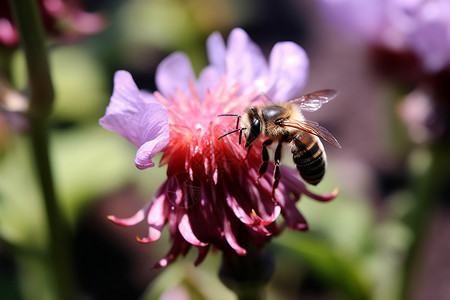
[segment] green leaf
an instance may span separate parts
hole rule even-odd
[[[364,275],[361,264],[337,249],[330,244],[324,241],[306,234],[287,232],[280,238],[276,239],[273,243],[276,249],[282,251],[287,252],[293,255],[302,262],[318,276],[341,292],[348,299],[356,300],[371,299],[369,280]]]

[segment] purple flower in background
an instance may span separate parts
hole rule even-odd
[[[104,28],[105,22],[103,18],[99,14],[86,12],[82,8],[80,1],[76,0],[38,0],[38,4],[41,14],[42,21],[45,29],[49,35],[56,37],[60,37],[64,39],[72,39],[77,37],[95,33]],[[18,44],[19,40],[19,35],[14,23],[8,0],[0,0],[0,43],[9,46],[14,46]]]
[[[211,246],[228,253],[246,254],[250,246],[263,247],[270,237],[281,232],[286,225],[293,229],[307,230],[307,223],[295,205],[302,193],[318,201],[328,201],[335,197],[337,193],[321,196],[307,190],[305,184],[294,169],[282,167],[283,177],[275,193],[276,203],[272,197],[273,165],[270,165],[268,172],[256,183],[261,162],[261,141],[257,141],[247,157],[247,150],[239,144],[237,135],[230,135],[218,141],[219,136],[235,128],[236,121],[216,117],[220,114],[243,112],[250,103],[263,100],[258,96],[263,92],[270,98],[281,102],[299,96],[306,82],[309,62],[304,49],[291,42],[282,42],[275,45],[267,62],[258,46],[254,44],[243,30],[237,28],[231,32],[227,45],[218,33],[214,33],[208,38],[207,47],[210,64],[196,78],[189,59],[182,53],[174,53],[161,62],[156,73],[157,92],[151,93],[139,90],[128,71],[119,71],[115,74],[113,94],[105,115],[100,121],[101,125],[120,134],[138,147],[134,164],[141,170],[155,165],[152,159],[158,152],[164,152],[160,163],[167,166],[167,179],[158,190],[150,203],[129,219],[109,218],[118,225],[130,226],[145,220],[149,227],[147,236],[137,240],[143,243],[149,243],[159,239],[164,225],[168,226],[173,245],[168,254],[157,263],[156,267],[163,267],[194,246],[200,251],[196,264],[202,263]],[[284,221],[277,220],[281,213]]]
[[[444,0],[320,0],[321,9],[325,17],[332,25],[340,28],[351,36],[361,39],[374,46],[386,48],[392,51],[410,52],[416,56],[424,70],[429,73],[439,72],[450,65],[450,1]]]

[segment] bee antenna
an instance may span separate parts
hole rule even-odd
[[[217,116],[231,116],[240,117],[240,115],[236,114],[220,114]]]
[[[247,128],[240,128],[233,130],[219,137],[218,140],[219,140],[224,137],[228,135],[239,131],[240,133],[239,140],[239,144],[241,143],[242,135],[242,131],[246,129]]]
[[[218,140],[219,140],[224,137],[230,134],[238,131],[240,132],[239,137],[239,144],[241,144],[242,136],[242,131],[246,129],[247,128],[239,128],[239,124],[241,116],[239,114],[235,114],[229,113],[231,114],[220,114],[217,116],[232,116],[237,117],[236,128],[236,129],[225,134],[219,137]]]

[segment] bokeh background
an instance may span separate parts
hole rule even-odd
[[[97,121],[103,114],[111,96],[114,71],[128,69],[141,89],[155,90],[154,75],[158,63],[172,51],[184,51],[189,55],[197,72],[207,64],[205,42],[209,34],[218,30],[226,38],[231,29],[241,26],[267,55],[276,42],[290,40],[302,45],[310,59],[310,77],[304,93],[327,88],[339,90],[339,96],[320,110],[306,116],[330,130],[343,146],[341,150],[325,145],[328,156],[328,172],[323,183],[311,189],[319,193],[328,193],[339,186],[339,196],[330,203],[317,203],[303,196],[298,206],[308,220],[310,231],[306,233],[286,231],[267,246],[275,254],[276,270],[267,291],[268,299],[400,299],[402,282],[408,267],[409,299],[450,299],[450,247],[449,172],[438,172],[431,168],[437,155],[446,163],[448,144],[445,126],[437,137],[433,137],[433,127],[413,118],[413,124],[405,122],[405,97],[433,98],[425,92],[413,94],[421,84],[420,79],[404,80],[390,69],[408,71],[409,64],[396,64],[404,53],[390,53],[335,26],[316,2],[295,0],[276,1],[266,0],[166,0],[92,1],[84,0],[83,8],[104,18],[104,28],[97,33],[70,40],[49,37],[49,55],[56,92],[56,101],[51,120],[51,153],[58,195],[75,236],[73,258],[82,299],[235,299],[234,295],[217,278],[221,253],[211,253],[202,265],[194,268],[190,254],[161,271],[151,268],[171,245],[167,237],[148,245],[138,244],[135,237],[146,235],[146,224],[122,229],[106,219],[108,215],[131,216],[147,202],[165,178],[165,167],[140,171],[133,164],[136,149],[119,135],[101,128]],[[42,258],[47,236],[45,217],[32,163],[26,133],[4,115],[0,116],[0,299],[54,299],[46,262]],[[1,46],[4,75],[18,92],[26,89],[25,63],[21,49]],[[420,241],[413,263],[407,262],[415,241]],[[416,126],[429,131],[427,138],[417,140]],[[412,100],[412,110],[423,111],[430,108]],[[418,203],[424,203],[424,197],[426,216],[416,216]],[[293,165],[288,154],[282,163]]]

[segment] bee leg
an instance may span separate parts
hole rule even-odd
[[[279,182],[281,178],[280,167],[282,145],[281,141],[277,146],[274,157],[275,165],[274,176],[274,180],[272,190],[272,196],[275,200],[275,191],[278,186]]]
[[[252,146],[251,144],[248,148],[246,156],[244,159],[245,161],[247,159],[250,153],[250,151],[252,147]]]
[[[269,158],[269,153],[267,147],[267,146],[271,145],[273,141],[269,139],[265,141],[264,141],[262,145],[262,156],[263,162],[260,167],[259,172],[259,176],[257,180],[258,181],[264,175],[267,170]]]

